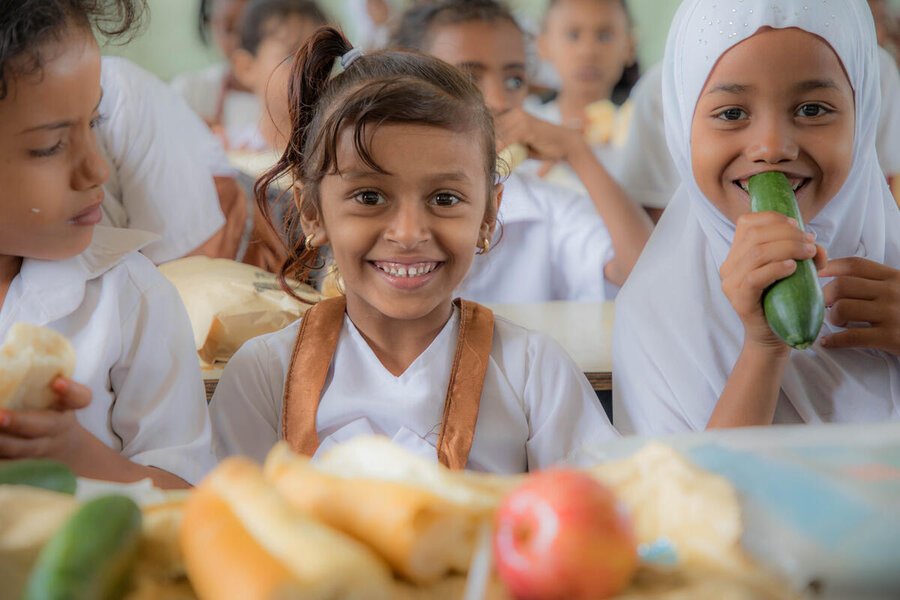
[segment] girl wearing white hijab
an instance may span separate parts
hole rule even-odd
[[[686,0],[680,7],[669,34],[663,68],[663,92],[667,141],[682,182],[618,299],[613,343],[615,424],[623,432],[658,433],[780,423],[883,421],[900,417],[900,217],[878,164],[874,145],[880,104],[877,49],[873,21],[866,4],[857,0]],[[792,350],[772,334],[763,316],[760,299],[764,288],[795,270],[795,260],[815,258],[828,309],[819,340],[806,351]],[[745,181],[756,172],[785,171],[796,190],[801,212],[818,246],[784,217],[775,213],[750,214]]]

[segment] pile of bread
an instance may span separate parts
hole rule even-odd
[[[500,499],[526,476],[504,477],[455,472],[413,455],[379,437],[360,437],[331,449],[313,463],[279,443],[262,466],[239,457],[223,461],[194,491],[171,494],[167,502],[144,507],[144,535],[133,588],[127,597],[132,600],[316,598],[508,598],[503,585],[495,576],[480,583],[467,580],[470,567],[490,552],[490,528]],[[745,556],[740,547],[741,519],[736,495],[727,481],[696,468],[665,446],[651,444],[628,459],[606,463],[588,471],[613,489],[630,511],[639,543],[651,544],[663,538],[677,550],[677,563],[670,568],[644,565],[622,599],[776,599],[793,597]],[[73,498],[42,490],[0,486],[0,576],[16,590],[41,546],[75,508]]]

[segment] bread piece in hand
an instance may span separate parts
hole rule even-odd
[[[74,371],[76,356],[72,344],[62,335],[51,329],[20,322],[13,325],[0,352],[0,408],[12,410],[40,410],[48,408],[56,402],[57,396],[50,386],[56,376],[71,377]]]

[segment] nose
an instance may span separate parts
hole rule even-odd
[[[485,102],[495,117],[504,114],[512,108],[505,82],[502,76],[496,77],[484,77],[482,85],[482,92]]]
[[[421,200],[402,200],[396,204],[391,216],[385,235],[387,240],[400,246],[404,249],[412,249],[431,237],[428,221],[427,210]]]
[[[772,164],[796,160],[799,155],[799,147],[794,138],[792,125],[774,116],[762,116],[757,118],[751,130],[752,139],[744,152],[748,159],[754,162],[761,162]]]
[[[110,172],[109,167],[99,151],[97,140],[93,129],[87,129],[82,136],[82,153],[73,173],[72,182],[73,189],[84,191],[100,186],[109,178]]]

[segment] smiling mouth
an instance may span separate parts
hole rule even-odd
[[[423,276],[431,273],[441,265],[441,262],[422,262],[411,264],[406,264],[378,261],[371,261],[374,267],[393,277],[410,279]]]
[[[789,177],[789,181],[791,185],[792,189],[795,194],[807,185],[811,180],[811,178]],[[745,193],[749,194],[749,177],[748,179],[734,180],[733,184],[740,188]]]

